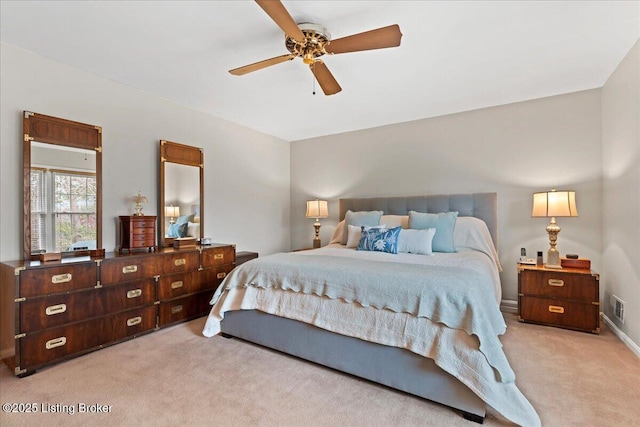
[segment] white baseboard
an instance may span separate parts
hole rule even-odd
[[[635,343],[621,330],[617,326],[613,321],[603,314],[602,318],[606,323],[610,330],[628,347],[640,358],[640,347]]]
[[[502,300],[500,306],[500,308],[501,312],[508,313],[517,314],[518,310],[518,302],[515,300]]]

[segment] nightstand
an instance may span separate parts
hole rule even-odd
[[[561,269],[550,269],[538,266],[518,264],[518,320],[522,322],[533,323],[599,334],[600,329],[599,324],[600,317],[599,288],[599,275],[592,270],[567,268]]]
[[[236,252],[235,265],[238,266],[250,260],[258,257],[260,255],[256,252],[244,251],[239,251],[241,252]]]

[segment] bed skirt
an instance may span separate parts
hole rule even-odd
[[[232,336],[298,357],[359,377],[442,404],[462,411],[465,418],[481,423],[486,413],[486,403],[454,377],[437,366],[433,360],[418,355],[402,348],[390,347],[330,332],[302,322],[272,315],[255,310],[228,311],[220,325],[223,336]]]

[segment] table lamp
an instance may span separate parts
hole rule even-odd
[[[320,226],[319,218],[324,218],[328,217],[328,206],[327,201],[321,200],[313,200],[311,201],[307,201],[306,218],[315,218],[314,229],[315,227],[315,237],[313,243],[313,248],[321,248],[321,241],[319,236]]]
[[[546,268],[561,268],[560,257],[559,252],[556,247],[557,241],[557,236],[561,229],[556,222],[556,217],[578,217],[577,207],[576,209],[575,191],[559,191],[553,190],[546,192],[538,192],[533,194],[533,202],[532,217],[551,217],[550,223],[546,228],[549,235],[550,248],[548,249]]]

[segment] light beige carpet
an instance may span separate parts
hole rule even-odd
[[[46,368],[27,378],[16,379],[5,365],[0,368],[0,403],[35,403],[39,413],[0,413],[1,426],[64,425],[146,426],[222,425],[307,426],[475,426],[454,410],[235,339],[203,338],[200,333],[205,319],[198,319]],[[537,410],[545,426],[632,426],[640,423],[640,360],[605,327],[600,336],[546,327],[518,323],[513,315],[507,314],[508,331],[502,340],[521,390]],[[502,426],[510,424],[489,409],[485,426]],[[84,403],[86,411],[95,404],[111,406],[108,413],[79,413]]]

